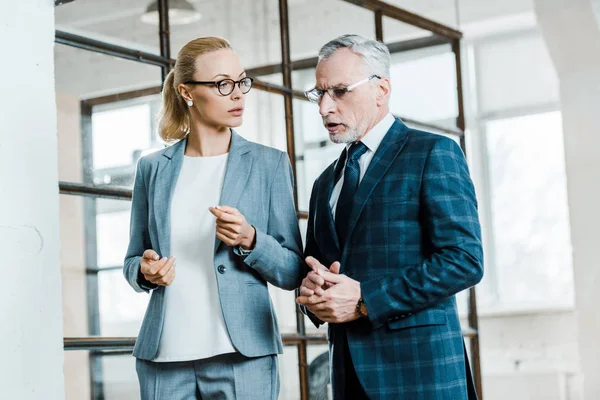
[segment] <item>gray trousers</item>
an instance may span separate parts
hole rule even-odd
[[[136,366],[142,400],[204,400],[211,399],[242,400],[277,400],[279,393],[279,386],[278,363],[276,355],[253,358],[248,358],[238,353],[231,353],[217,356],[207,359],[183,362],[155,362],[137,359]]]

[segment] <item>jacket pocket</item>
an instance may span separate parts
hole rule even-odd
[[[396,330],[414,327],[436,325],[445,325],[447,322],[446,309],[427,309],[420,312],[402,317],[391,317],[387,323],[389,329]]]

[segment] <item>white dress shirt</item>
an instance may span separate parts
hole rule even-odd
[[[360,169],[359,184],[360,184],[374,155],[381,143],[384,137],[395,122],[395,118],[392,114],[388,114],[363,137],[360,141],[367,147],[367,151],[360,157],[359,162]],[[342,189],[344,178],[345,164],[339,178],[335,185],[331,195],[329,203],[335,220],[335,218],[337,203]],[[352,143],[346,144],[346,152],[352,144]]]
[[[214,266],[214,249],[216,233],[215,217],[209,212],[209,207],[218,205],[222,189],[228,154],[211,157],[191,157],[185,156],[173,195],[171,207],[171,245],[172,253],[176,258],[176,276],[172,285],[165,287],[165,319],[157,358],[153,361],[162,362],[187,361],[208,358],[216,355],[235,352],[226,328],[220,302]]]

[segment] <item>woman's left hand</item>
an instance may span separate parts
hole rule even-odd
[[[219,206],[215,207],[209,207],[209,211],[216,217],[216,236],[227,245],[233,247],[239,245],[246,250],[253,249],[255,245],[255,241],[256,233],[255,228],[248,223],[243,215],[235,208],[227,206]]]

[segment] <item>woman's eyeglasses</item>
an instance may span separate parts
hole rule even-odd
[[[243,94],[248,93],[252,87],[253,82],[253,78],[246,77],[236,81],[232,79],[225,79],[217,81],[187,81],[183,83],[186,84],[213,85],[215,85],[221,96],[227,96],[231,94],[235,88],[236,83]]]

